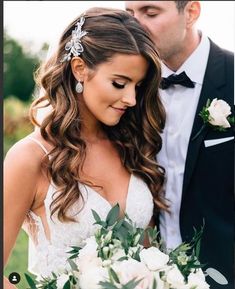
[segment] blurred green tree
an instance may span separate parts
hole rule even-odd
[[[16,40],[12,38],[4,30],[4,45],[3,50],[4,54],[3,61],[4,59],[3,67],[4,73],[3,90],[4,98],[14,95],[23,101],[27,101],[31,99],[32,93],[34,89],[35,84],[33,75],[36,70],[38,66],[40,61],[38,57],[28,52],[26,53],[23,48]]]

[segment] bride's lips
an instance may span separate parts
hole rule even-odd
[[[116,111],[120,113],[124,113],[126,110],[126,108],[120,108],[111,106],[111,108],[112,108]]]

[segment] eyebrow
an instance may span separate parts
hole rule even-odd
[[[145,11],[149,9],[153,9],[161,11],[162,10],[164,10],[162,8],[154,5],[146,5],[141,7],[140,6],[137,10],[141,11],[141,12]],[[125,9],[128,11],[132,11],[133,13],[133,10],[129,8]]]
[[[114,74],[113,75],[113,76],[120,77],[125,79],[129,81],[132,81],[132,79],[124,75]],[[143,82],[145,78],[146,77],[143,78],[136,83],[138,83]]]
[[[144,6],[139,9],[141,10],[145,10],[145,11],[149,9],[153,9],[161,11],[162,10],[163,10],[161,7],[153,5],[146,5],[148,6]]]
[[[129,81],[132,81],[132,79],[124,75],[114,74],[113,75],[113,76],[120,77],[125,79]]]

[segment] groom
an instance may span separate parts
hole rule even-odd
[[[234,289],[233,251],[234,233],[234,147],[234,132],[232,126],[224,129],[224,131],[215,130],[215,126],[208,124],[200,131],[203,126],[203,120],[199,115],[208,100],[218,99],[227,102],[217,103],[214,109],[222,105],[228,109],[227,103],[233,111],[234,83],[234,57],[233,53],[220,48],[195,27],[196,22],[200,14],[200,1],[126,1],[126,10],[139,20],[150,34],[158,49],[162,62],[162,72],[163,80],[160,92],[167,114],[166,125],[162,135],[163,143],[162,149],[158,156],[158,163],[165,167],[167,176],[165,190],[166,197],[170,202],[171,214],[161,213],[159,218],[161,235],[168,248],[173,248],[183,241],[191,241],[195,227],[199,231],[204,221],[205,225],[201,243],[200,262],[206,264],[204,268],[212,267],[221,272],[227,279],[229,283],[225,286],[219,285],[210,278],[207,279],[213,289]],[[169,76],[172,74],[180,74],[180,76]]]

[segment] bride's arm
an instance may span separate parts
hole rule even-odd
[[[14,246],[17,236],[25,218],[33,203],[36,189],[37,187],[37,182],[40,171],[40,162],[31,144],[27,141],[21,141],[12,147],[7,154],[4,163],[4,266],[5,266],[10,255],[11,251]],[[17,288],[11,284],[5,277],[4,284],[4,289],[8,289]]]

